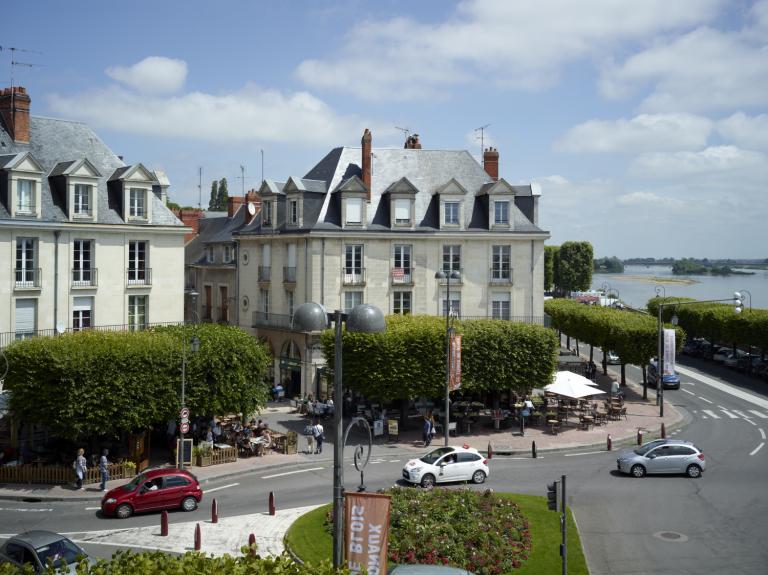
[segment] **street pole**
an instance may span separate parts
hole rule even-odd
[[[182,349],[183,347],[182,376],[181,403],[182,410],[185,406],[185,395],[186,373],[186,362],[187,364],[186,351],[187,346],[186,337],[184,335]],[[179,468],[183,470],[184,468],[184,437],[183,424],[180,424],[179,431],[180,429],[180,442],[178,448],[179,452],[177,455],[179,462]]]
[[[451,274],[449,271],[446,275],[447,286],[446,293],[446,373],[445,396],[444,431],[444,446],[448,448],[449,442],[449,426],[450,418],[449,414],[450,404],[449,398],[450,388],[450,284]]]
[[[336,570],[343,566],[343,456],[343,420],[342,416],[343,408],[342,381],[342,323],[343,317],[341,309],[334,311],[335,333],[334,394],[334,422],[335,430],[334,453],[333,498],[333,565]]]
[[[562,536],[562,545],[561,549],[562,561],[562,575],[567,575],[567,514],[566,491],[566,475],[562,475],[561,478],[562,500],[561,504],[562,508],[561,528]]]
[[[659,406],[659,417],[664,417],[663,392],[664,361],[663,316],[663,312],[664,304],[658,303],[658,338],[657,383],[657,403]]]

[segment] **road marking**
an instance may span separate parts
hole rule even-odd
[[[765,443],[763,442],[761,442],[749,455],[751,456],[755,454],[763,447]]]
[[[708,399],[701,396],[696,396],[700,399],[708,403],[713,404],[714,402]]]
[[[389,460],[390,463],[398,463],[402,460],[397,459],[399,460]]]
[[[749,402],[757,406],[768,410],[768,400],[759,397],[709,377],[702,375],[687,368],[683,367],[678,364],[676,368],[677,371],[702,383],[709,385],[729,394]]]
[[[517,460],[525,460],[538,459],[540,460],[545,458],[541,456],[536,457],[538,458],[526,457],[511,457],[508,459]]]
[[[757,423],[750,419],[744,418],[744,421],[746,421],[751,424],[755,426],[757,426]]]
[[[717,415],[711,410],[702,410],[702,412],[707,414],[711,417],[717,419],[718,419],[721,417]]]
[[[735,419],[739,417],[724,408],[721,407],[720,409],[730,418]]]
[[[261,479],[268,479],[285,476],[301,473],[309,472],[313,471],[317,471],[325,469],[324,467],[318,467],[316,468],[312,468],[287,472],[276,474],[266,476],[262,476]]]
[[[733,410],[734,413],[740,416],[745,419],[751,419],[752,416],[747,415],[741,411],[737,410]]]
[[[102,508],[100,507],[86,507],[85,510],[99,510]]]
[[[694,385],[696,384],[692,382],[688,382],[686,381],[681,383],[684,385],[696,386]]]
[[[209,493],[228,488],[233,487],[239,485],[239,483],[232,483],[234,484],[230,484],[209,489],[204,490],[204,493]]]
[[[761,428],[759,428],[759,431],[761,435],[762,439],[766,440],[766,435],[764,430]]]
[[[39,509],[31,508],[0,508],[0,511],[26,512],[49,512],[54,510],[51,508],[43,508]]]
[[[693,392],[685,389],[682,389],[682,391],[691,395],[697,395]]]
[[[765,414],[761,412],[754,410],[748,410],[752,413],[756,415],[761,418],[768,419],[768,415]]]
[[[582,452],[578,453],[566,454],[563,456],[567,457],[585,455],[589,455],[596,454],[605,453],[605,451],[593,451],[591,452]]]

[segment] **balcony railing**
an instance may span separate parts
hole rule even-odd
[[[127,286],[152,286],[152,268],[128,268],[126,271],[126,282]]]
[[[463,268],[456,269],[450,270],[443,268],[442,270],[447,276],[454,272],[458,272],[460,277],[456,279],[451,278],[450,281],[451,285],[456,285],[463,284],[464,272]],[[439,285],[445,285],[449,279],[447,277],[438,280]]]
[[[489,278],[489,283],[494,284],[512,284],[512,270],[508,268],[501,267],[503,268],[496,267],[490,269]]]
[[[295,284],[296,282],[296,266],[287,266],[283,268],[283,279],[284,283],[288,283]]]
[[[391,272],[391,283],[394,285],[413,285],[413,268],[392,267]]]
[[[25,202],[17,204],[16,210],[16,214],[21,215],[37,215],[37,208],[34,202],[29,203]]]
[[[41,287],[41,268],[16,268],[14,271],[14,289],[37,289]]]
[[[98,286],[98,268],[90,268],[86,269],[72,269],[72,287],[94,287]]]
[[[259,327],[286,330],[291,330],[293,316],[286,314],[278,314],[260,311],[254,311],[252,314],[252,327],[258,328]]]
[[[258,266],[258,282],[269,282],[271,274],[271,266]]]
[[[345,286],[365,285],[365,268],[351,267],[344,267],[342,271],[342,281]]]
[[[154,327],[182,325],[185,322],[161,322],[163,323],[125,324],[118,324],[97,326],[93,326],[86,328],[75,329],[70,327],[66,328],[66,332],[85,331],[129,331],[145,329],[150,329]],[[53,337],[59,334],[53,329],[46,329],[42,330],[35,330],[27,332],[4,332],[0,333],[0,349],[17,340],[38,337]]]

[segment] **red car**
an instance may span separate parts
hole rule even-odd
[[[135,512],[153,511],[180,508],[185,511],[194,511],[202,499],[203,493],[197,478],[189,471],[173,468],[148,470],[136,476],[130,483],[113,489],[107,492],[100,503],[103,514],[124,519],[129,517]]]

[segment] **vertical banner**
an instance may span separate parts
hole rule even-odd
[[[360,573],[364,570],[370,575],[387,575],[388,536],[390,515],[390,496],[381,494],[367,493],[356,493],[346,492],[344,496],[345,500],[345,545],[346,567],[353,573]]]
[[[676,370],[675,363],[675,355],[676,351],[675,348],[676,342],[674,329],[670,329],[664,328],[664,375],[674,374]]]
[[[450,378],[450,384],[449,385],[450,391],[455,391],[461,387],[461,354],[462,336],[461,334],[451,333],[450,340],[449,368]]]

